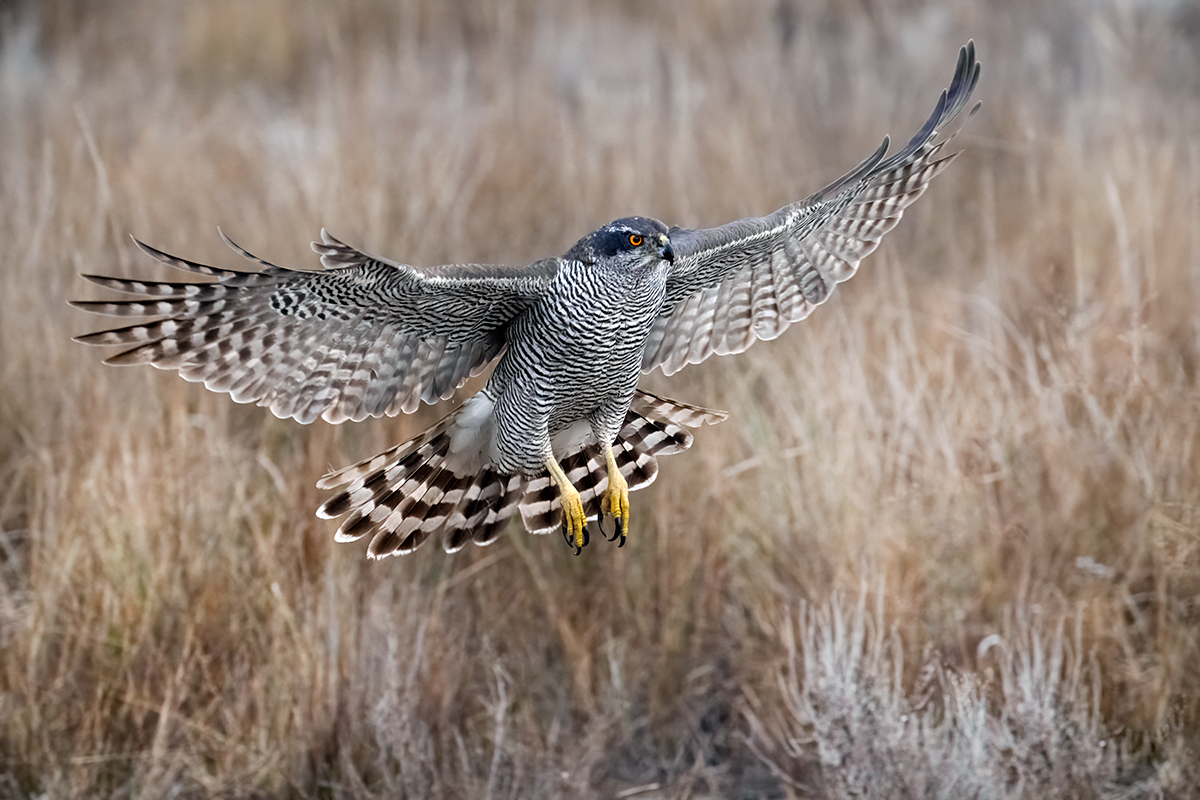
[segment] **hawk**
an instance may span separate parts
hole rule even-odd
[[[493,542],[515,511],[533,534],[561,530],[576,554],[588,543],[588,521],[613,517],[611,540],[624,544],[629,528],[629,493],[655,480],[659,457],[689,448],[692,428],[724,420],[726,414],[657,396],[637,387],[640,374],[659,367],[667,375],[712,356],[743,352],[757,340],[770,340],[807,315],[845,281],[957,153],[942,154],[954,133],[945,129],[967,105],[981,73],[972,41],[961,49],[953,79],[924,125],[899,152],[887,158],[888,140],[858,166],[812,196],[766,215],[699,231],[672,227],[644,217],[621,218],[585,236],[564,254],[524,266],[452,265],[421,268],[367,255],[325,233],[314,244],[321,270],[293,270],[260,260],[221,235],[232,249],[259,265],[252,272],[220,269],[177,258],[135,240],[142,251],[172,267],[217,279],[210,282],[154,282],[90,275],[84,278],[136,299],[73,303],[89,312],[156,319],[76,337],[86,344],[126,346],[105,364],[150,364],[305,424],[320,418],[332,423],[414,411],[421,404],[448,399],[466,380],[496,362],[484,388],[422,434],[365,461],[328,474],[317,486],[337,490],[316,512],[322,518],[344,517],[335,539],[350,542],[372,533],[367,555],[374,558],[411,552],[436,534],[447,552]]]

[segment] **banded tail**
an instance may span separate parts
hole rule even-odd
[[[456,472],[447,461],[455,429],[465,405],[416,437],[374,457],[325,476],[317,485],[323,489],[342,488],[316,511],[319,517],[330,519],[348,514],[334,537],[338,542],[351,542],[373,532],[367,555],[372,558],[411,553],[433,535],[440,535],[445,552],[457,552],[469,541],[481,546],[494,542],[511,516],[519,510],[526,529],[532,533],[550,533],[560,529],[562,515],[558,490],[548,475],[502,474],[490,465],[473,472]],[[694,436],[686,429],[724,421],[726,413],[677,402],[638,389],[613,447],[617,465],[633,491],[653,483],[658,471],[657,456],[674,454],[690,447]],[[558,458],[561,466],[581,496],[588,521],[600,515],[600,500],[609,482],[602,445],[592,441]]]

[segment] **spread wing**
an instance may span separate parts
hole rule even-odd
[[[226,238],[228,245],[263,268],[248,272],[219,269],[183,260],[137,242],[146,253],[172,267],[217,278],[215,282],[149,282],[88,275],[84,277],[104,287],[136,296],[135,300],[71,303],[77,307],[105,315],[161,318],[77,337],[81,343],[130,346],[105,361],[111,364],[147,364],[178,371],[186,380],[204,383],[211,390],[229,393],[235,401],[269,407],[277,416],[308,423],[320,416],[332,423],[415,410],[421,401],[432,403],[445,398],[504,351],[506,325],[544,291],[558,270],[555,258],[524,267],[458,265],[419,269],[366,255],[322,232],[322,241],[313,243],[324,269],[312,271],[289,270],[258,259]]]
[[[942,93],[933,114],[902,150],[886,160],[887,138],[878,150],[849,173],[807,199],[785,207],[766,217],[742,219],[716,228],[701,230],[672,229],[669,234],[676,257],[668,282],[665,308],[651,332],[641,365],[644,372],[660,366],[667,375],[711,356],[742,352],[759,339],[774,339],[792,323],[804,318],[831,293],[836,284],[853,276],[861,260],[876,248],[883,235],[897,224],[904,209],[922,195],[930,180],[944,169],[958,154],[940,155],[952,137],[941,130],[965,108],[981,73],[972,41],[961,49],[951,86]]]

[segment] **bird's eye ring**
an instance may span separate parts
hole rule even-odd
[[[636,234],[632,234],[627,238],[631,246],[637,247],[642,245],[644,240],[642,236]]]

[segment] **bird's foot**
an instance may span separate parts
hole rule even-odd
[[[552,456],[547,456],[545,463],[548,473],[559,489],[563,534],[569,546],[574,548],[575,555],[579,555],[588,542],[587,520],[580,494],[570,482],[562,468]]]
[[[561,502],[563,527],[563,535],[569,546],[573,546],[575,555],[579,555],[583,547],[587,546],[589,539],[586,517],[581,498],[577,490],[568,484],[562,490]]]
[[[628,530],[629,516],[629,491],[627,482],[616,467],[610,455],[609,478],[608,487],[601,500],[601,520],[605,514],[613,516],[614,522],[614,531],[612,537],[605,536],[610,541],[618,541],[618,547],[623,547]]]

